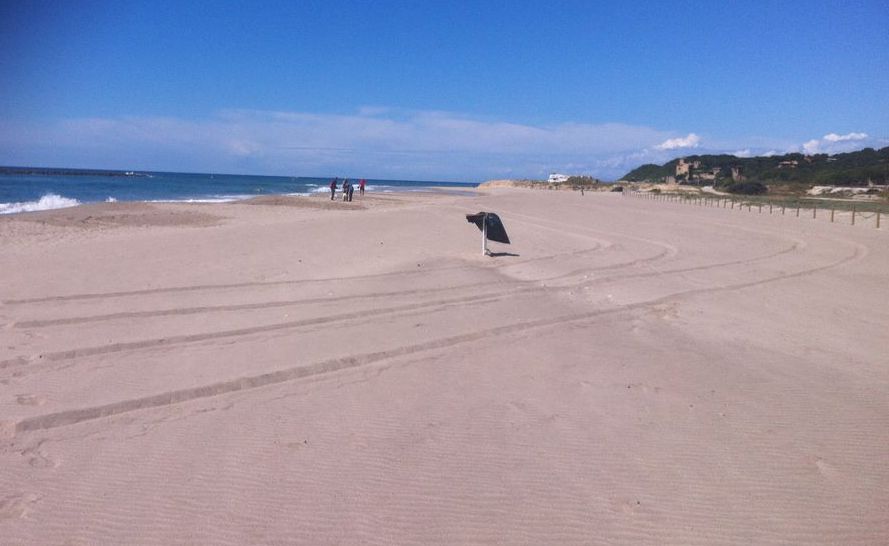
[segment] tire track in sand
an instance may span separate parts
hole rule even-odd
[[[134,350],[167,346],[233,337],[313,326],[347,320],[441,307],[459,305],[487,303],[515,293],[517,289],[513,289],[487,295],[476,295],[382,308],[284,322],[246,328],[198,334],[187,334],[139,341],[118,343],[46,353],[31,358],[22,356],[0,361],[0,369],[28,363],[38,359],[46,361],[57,361]]]
[[[502,284],[496,281],[470,283],[448,287],[419,289],[328,297],[322,297],[287,300],[280,300],[259,303],[173,308],[149,311],[125,312],[55,319],[24,321],[13,323],[13,328],[36,328],[52,326],[134,318],[142,318],[184,315],[217,312],[272,309],[273,308],[321,303],[331,303],[349,300],[381,298],[409,295],[448,292],[464,289],[497,284]]]
[[[0,361],[0,368],[25,365],[34,360],[57,361],[89,356],[188,343],[324,324],[372,316],[380,316],[457,304],[472,305],[492,303],[507,296],[524,295],[549,291],[560,291],[612,281],[618,277],[608,277],[556,287],[540,286],[540,282],[562,279],[572,275],[560,275],[549,278],[513,282],[514,288],[497,292],[484,293],[448,300],[443,300],[308,319],[242,329],[228,330],[205,334],[184,335],[46,353],[33,357],[22,356]],[[125,313],[98,316],[22,322],[15,325],[22,328],[82,323],[123,318],[139,318],[249,309],[264,309],[303,303],[325,302],[341,299],[372,298],[402,294],[406,292],[396,292],[327,299],[321,298],[309,300],[208,307]],[[765,260],[794,250],[798,247],[794,245],[780,251],[751,259],[669,270],[646,272],[624,275],[619,278],[639,278],[715,268]],[[468,287],[501,284],[497,282],[486,282],[439,289],[422,289],[414,292],[423,294],[432,291],[451,291]],[[599,269],[592,268],[579,271],[587,272]],[[664,255],[659,254],[648,258],[654,259]]]
[[[544,279],[512,281],[514,287],[508,290],[478,294],[460,298],[429,302],[307,319],[241,329],[227,330],[212,333],[184,335],[83,348],[41,354],[34,357],[20,356],[0,361],[0,369],[24,365],[35,360],[56,361],[119,352],[159,347],[296,328],[373,316],[382,316],[408,311],[420,310],[456,304],[471,305],[487,304],[511,295],[527,294],[589,286],[624,278],[641,278],[693,271],[713,269],[729,265],[748,264],[770,259],[805,246],[805,242],[796,239],[794,244],[776,252],[753,258],[667,270],[660,270],[608,277],[556,287],[540,286],[539,282],[548,282],[587,272],[612,269],[622,265],[611,265],[579,270],[567,275],[559,275]],[[288,302],[269,304],[248,304],[241,306],[226,306],[199,308],[192,312],[223,311],[237,309],[258,309],[289,305]],[[193,313],[187,308],[184,313],[175,309],[156,312],[123,313],[111,315],[107,318],[141,317],[185,314]],[[630,261],[625,264],[636,264],[656,261],[666,255],[675,256],[678,252],[675,246],[647,239],[643,241],[671,249],[672,251]],[[29,324],[40,326],[106,320],[104,316],[42,321],[33,321]],[[473,285],[462,285],[439,289],[419,289],[414,293],[422,293],[430,290],[447,291],[468,287]],[[377,295],[350,296],[345,299],[358,297],[373,298]],[[499,282],[476,283],[481,287]]]
[[[247,376],[202,386],[165,392],[159,394],[102,405],[45,414],[22,419],[15,423],[15,434],[60,427],[143,409],[168,406],[193,400],[227,394],[367,365],[390,359],[434,350],[445,349],[456,345],[530,330],[586,321],[604,316],[629,312],[659,304],[678,297],[686,297],[731,290],[738,290],[810,275],[862,259],[870,252],[863,244],[851,243],[855,248],[853,253],[824,265],[804,269],[796,272],[777,275],[754,281],[682,291],[616,308],[592,311],[551,318],[523,321],[463,334],[436,339],[386,350],[327,360],[309,365],[297,366],[253,376]]]

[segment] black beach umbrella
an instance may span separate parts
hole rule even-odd
[[[497,214],[490,212],[481,212],[474,214],[466,215],[466,218],[469,223],[474,223],[482,232],[483,237],[482,242],[483,253],[487,253],[486,242],[487,239],[501,243],[510,244],[510,241],[502,222]]]

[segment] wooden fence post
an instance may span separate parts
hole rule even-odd
[[[831,211],[830,222],[832,223],[834,222],[834,218],[835,208],[834,206],[831,207]]]
[[[854,204],[853,203],[852,210],[852,220],[851,225],[855,225],[856,208]]]
[[[817,204],[814,204],[813,207],[813,219],[817,218],[816,217],[817,209]]]
[[[762,204],[759,204],[758,207],[758,211],[761,215],[762,211]]]
[[[796,217],[799,217],[800,215],[800,205],[798,205],[796,212]]]
[[[876,222],[876,229],[880,229],[880,211],[877,211]]]
[[[773,209],[773,207],[771,201],[769,204],[769,213],[771,216]]]

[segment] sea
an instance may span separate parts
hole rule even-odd
[[[0,215],[70,207],[82,204],[104,202],[169,202],[214,203],[228,202],[266,195],[308,196],[317,193],[329,192],[330,178],[242,175],[195,173],[106,171],[5,167],[0,169]],[[422,192],[440,188],[450,192],[470,191],[479,185],[475,183],[430,181],[367,179],[366,191],[370,193],[411,192]],[[343,181],[339,178],[338,193]],[[358,178],[349,178],[357,185]]]

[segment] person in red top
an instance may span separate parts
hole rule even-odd
[[[363,196],[365,191],[365,187],[366,181],[365,179],[360,179],[359,184],[359,192],[361,196]]]

